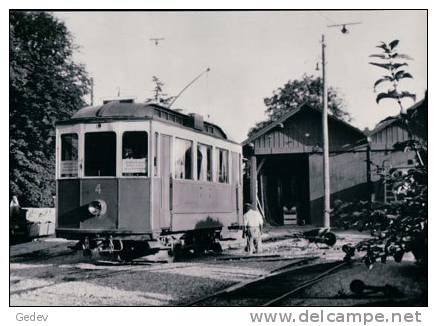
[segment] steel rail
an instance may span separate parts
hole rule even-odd
[[[334,272],[343,267],[350,264],[351,263],[347,262],[342,261],[342,262],[335,266],[325,271],[318,275],[314,278],[310,280],[306,281],[302,283],[298,286],[291,290],[285,293],[280,296],[273,299],[263,304],[262,306],[270,306],[281,301],[302,290],[316,283],[329,276]]]
[[[193,306],[200,303],[221,295],[231,293],[249,285],[257,282],[265,280],[278,275],[284,274],[291,271],[302,267],[301,265],[309,262],[318,258],[319,257],[307,257],[299,259],[285,266],[276,269],[267,274],[248,281],[245,281],[234,284],[225,288],[204,296],[182,305],[180,306]]]

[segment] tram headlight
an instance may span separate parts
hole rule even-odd
[[[100,216],[106,213],[106,203],[102,200],[94,200],[88,204],[88,211],[91,215],[96,216]]]

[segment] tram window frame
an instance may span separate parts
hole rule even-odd
[[[77,133],[65,133],[60,135],[60,144],[61,142],[60,151],[60,161],[59,174],[61,178],[79,178],[79,138]],[[64,159],[66,156],[64,141],[67,137],[71,137],[75,138],[75,146],[73,143],[69,144],[71,146],[71,150],[75,149],[75,155],[72,155],[74,151],[70,152],[71,159]],[[68,168],[71,173],[63,173],[63,170]],[[67,164],[65,164],[65,169],[63,162],[70,162]],[[75,156],[76,159],[72,159]]]
[[[148,177],[149,171],[148,162],[149,164],[149,133],[144,130],[127,130],[122,133],[121,146],[121,166],[120,168],[122,177]],[[129,162],[135,165],[144,165],[144,171],[135,170],[135,166],[130,168],[134,169],[130,172],[124,172],[125,165]],[[125,142],[129,134],[132,134],[132,138],[129,147],[125,147]],[[135,140],[134,137],[135,134],[139,136],[144,137],[145,135],[145,139],[139,139]],[[127,149],[131,150],[130,154],[126,153]],[[134,157],[125,157],[128,155],[132,155]],[[144,158],[141,154],[145,154]],[[144,159],[144,162],[139,161]],[[145,145],[145,148],[141,147]]]
[[[213,182],[213,146],[206,144],[201,143],[197,143],[197,180],[203,182]],[[206,148],[206,155],[205,160],[206,158],[205,164],[206,162],[206,178],[203,178],[203,175],[201,175],[201,169],[203,164],[202,163],[204,158],[201,156],[200,147],[202,147]],[[200,161],[199,157],[201,157]]]
[[[93,131],[91,132],[86,132],[84,135],[84,177],[117,177],[117,136],[116,132],[112,131],[107,131],[97,132]],[[91,157],[95,159],[91,161],[96,161],[111,172],[101,174],[97,172],[104,169],[97,169],[95,173],[90,173],[90,158]],[[100,146],[92,145],[94,146],[89,146],[90,137],[107,135],[109,138],[104,140]],[[112,141],[112,151],[108,152],[107,156],[103,155],[101,149],[105,150],[111,147],[108,146],[108,140]],[[108,139],[111,137],[113,139]],[[109,164],[112,162],[112,165]]]
[[[230,164],[229,160],[230,156],[230,151],[226,149],[218,147],[216,147],[215,154],[216,152],[215,164],[215,168],[216,182],[224,184],[229,184],[230,182],[230,174],[229,176],[230,170]],[[226,167],[226,174],[224,175],[225,179],[222,179],[222,174],[221,170],[222,166],[220,163],[220,153],[226,153],[226,160],[223,162],[226,162],[225,169]]]
[[[174,175],[175,179],[182,180],[193,180],[193,149],[194,145],[192,140],[181,138],[175,137],[174,140],[173,161],[174,171]],[[190,144],[190,147],[179,147],[178,142],[180,143],[185,142],[185,145]],[[177,156],[182,153],[184,150],[183,157],[182,161],[182,155]],[[189,165],[185,162],[189,159]],[[178,164],[179,160],[182,164]],[[183,166],[183,169],[180,168]],[[191,150],[188,152],[186,151]],[[180,153],[177,152],[180,151]]]
[[[153,160],[152,164],[153,170],[153,175],[154,177],[158,177],[159,175],[159,148],[160,144],[159,137],[160,137],[158,132],[155,132],[154,135],[154,139],[153,144],[154,148],[153,153]]]
[[[242,183],[242,179],[241,181],[242,175],[242,157],[241,153],[238,153],[238,185],[241,185]]]

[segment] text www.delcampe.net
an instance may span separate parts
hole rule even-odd
[[[411,323],[422,323],[420,311],[400,313],[396,312],[391,313],[373,312],[327,312],[323,310],[317,311],[306,310],[303,312],[296,313],[288,312],[277,312],[265,313],[267,312],[250,313],[250,321],[254,323],[323,323],[342,323],[349,324],[354,323],[358,325],[366,325],[372,323],[391,323],[396,324],[404,322]]]

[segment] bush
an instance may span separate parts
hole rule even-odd
[[[418,166],[405,173],[398,173],[391,177],[387,177],[386,182],[391,182],[397,194],[397,201],[386,203],[371,203],[365,202],[349,203],[335,202],[333,217],[335,225],[345,228],[353,228],[361,231],[368,230],[375,238],[358,243],[355,247],[347,246],[342,249],[346,252],[346,259],[352,257],[356,250],[366,252],[363,260],[370,269],[379,258],[384,263],[388,257],[393,257],[395,261],[401,262],[405,253],[412,252],[418,263],[427,264],[427,239],[428,205],[427,166]]]

